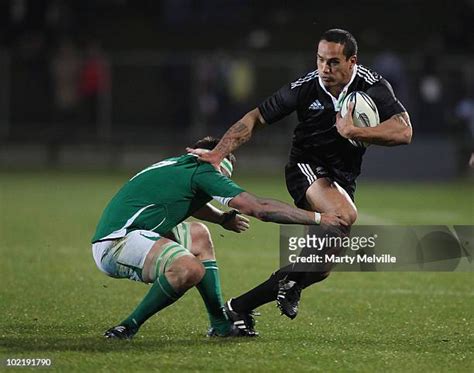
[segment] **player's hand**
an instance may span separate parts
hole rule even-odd
[[[342,137],[349,139],[353,138],[353,133],[355,128],[352,117],[353,116],[354,104],[355,103],[351,102],[348,107],[348,111],[344,117],[341,116],[340,112],[337,113],[336,118],[336,123],[335,123],[337,130]]]
[[[338,215],[330,213],[321,213],[321,226],[325,227],[334,226],[348,226],[348,224]]]
[[[199,160],[209,163],[218,171],[220,171],[220,164],[222,160],[217,154],[211,151],[204,149],[195,149],[187,147],[186,150],[189,154],[192,154],[197,155]]]
[[[225,213],[222,221],[221,226],[225,229],[238,233],[244,232],[250,227],[249,223],[249,219],[244,216],[239,214],[238,210],[232,210]]]

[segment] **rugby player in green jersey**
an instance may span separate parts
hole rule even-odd
[[[338,225],[345,223],[337,216],[332,214],[321,214],[298,209],[279,201],[261,198],[252,195],[230,180],[236,158],[231,154],[222,160],[219,171],[208,163],[199,161],[195,155],[187,154],[158,162],[137,173],[119,190],[104,210],[92,240],[93,257],[99,269],[114,278],[127,278],[152,285],[149,291],[133,312],[120,323],[105,332],[106,338],[131,339],[146,320],[181,297],[191,287],[196,286],[204,300],[211,324],[208,336],[251,336],[247,330],[242,330],[230,322],[223,311],[223,302],[218,270],[211,238],[206,225],[196,222],[183,222],[190,216],[213,223],[219,224],[230,231],[241,232],[248,228],[249,220],[235,211],[252,216],[264,221],[279,223]],[[219,140],[207,137],[194,144],[195,149],[213,149]],[[224,212],[207,203],[213,199],[236,210]]]

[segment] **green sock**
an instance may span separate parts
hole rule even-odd
[[[133,312],[120,325],[127,326],[137,330],[146,320],[159,311],[175,302],[183,294],[178,294],[169,283],[166,278],[162,273],[156,280],[147,294]]]
[[[226,334],[230,331],[231,325],[230,321],[226,317],[223,311],[223,301],[220,281],[219,272],[216,261],[214,260],[204,260],[202,263],[205,268],[205,274],[200,283],[196,285],[206,306],[211,326],[214,327],[219,334]]]

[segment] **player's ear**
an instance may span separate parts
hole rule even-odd
[[[351,63],[351,67],[355,65],[357,62],[357,55],[354,55],[349,58],[349,62]]]

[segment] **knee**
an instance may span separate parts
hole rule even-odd
[[[214,259],[214,251],[213,244],[210,232],[206,225],[202,223],[196,222],[192,222],[190,229],[192,241],[192,253],[197,256],[201,260],[210,259]]]
[[[183,281],[184,283],[183,285],[188,288],[192,287],[200,283],[205,273],[205,269],[200,261],[195,260],[192,264],[186,266],[184,269]]]
[[[190,256],[185,256],[178,259],[167,269],[165,274],[168,280],[176,290],[181,291],[185,291],[190,288],[198,284],[202,279],[205,273],[205,270],[201,262],[194,257]]]
[[[358,216],[356,208],[350,207],[348,208],[344,208],[337,212],[337,213],[341,219],[345,221],[349,226],[353,225],[357,219]]]

